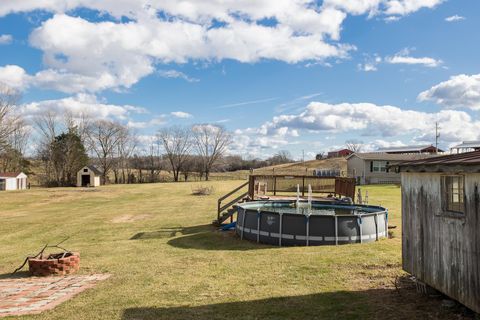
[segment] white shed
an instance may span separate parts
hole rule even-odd
[[[27,175],[22,172],[17,172],[13,173],[0,173],[0,191],[11,190],[22,190],[27,189]]]
[[[101,182],[100,181],[101,173],[98,169],[93,166],[85,166],[77,172],[77,187],[95,187],[100,186]]]

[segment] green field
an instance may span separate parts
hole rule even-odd
[[[215,194],[208,196],[192,196],[191,192],[196,183],[172,183],[129,185],[115,185],[86,190],[72,188],[34,189],[22,192],[0,192],[0,274],[4,277],[20,265],[26,255],[37,252],[46,242],[55,243],[70,235],[64,246],[81,253],[81,273],[111,273],[112,277],[51,311],[23,318],[34,319],[366,319],[458,318],[439,307],[440,302],[416,294],[414,290],[405,288],[395,289],[395,277],[404,275],[401,269],[400,188],[396,186],[380,186],[368,187],[371,204],[380,204],[390,209],[390,225],[398,226],[393,231],[393,238],[368,244],[314,247],[274,247],[242,241],[230,233],[216,231],[210,224],[216,213],[216,199],[243,181],[214,181],[205,183],[215,188]]]

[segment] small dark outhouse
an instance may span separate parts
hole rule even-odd
[[[403,269],[421,281],[463,304],[480,314],[480,196],[479,192],[480,178],[480,151],[403,162],[396,166],[401,173],[402,197],[402,249]]]

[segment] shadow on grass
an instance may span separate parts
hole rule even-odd
[[[25,278],[30,276],[30,273],[27,271],[20,271],[14,274],[10,273],[0,274],[0,280],[5,279],[16,279]]]
[[[254,243],[246,240],[243,241],[238,238],[233,231],[219,231],[212,225],[208,224],[206,225],[202,225],[189,227],[165,228],[151,232],[140,232],[131,237],[130,240],[161,239],[170,239],[167,243],[174,247],[185,249],[212,250],[237,250],[241,251],[250,250],[255,250],[269,248],[274,248],[274,247],[266,245]]]
[[[153,239],[158,239],[171,238],[175,237],[179,235],[186,235],[209,231],[212,232],[216,229],[212,225],[208,224],[204,225],[185,227],[181,227],[163,228],[157,231],[147,232],[140,232],[132,236],[129,240]]]
[[[441,307],[441,300],[426,297],[419,294],[414,291],[398,293],[395,289],[371,289],[363,291],[345,291],[329,292],[300,296],[278,297],[259,300],[229,302],[197,306],[169,307],[162,308],[150,307],[131,308],[124,310],[122,320],[157,319],[278,319],[387,319],[391,320],[398,319],[473,319],[472,314],[464,311],[459,307],[447,311]],[[245,299],[251,298],[246,292]]]

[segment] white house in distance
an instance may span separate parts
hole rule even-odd
[[[77,173],[77,187],[97,187],[101,185],[100,181],[101,173],[98,169],[93,166],[84,166],[84,167],[80,169]]]
[[[17,172],[13,173],[0,173],[0,191],[11,190],[23,190],[27,189],[27,175],[22,172]]]

